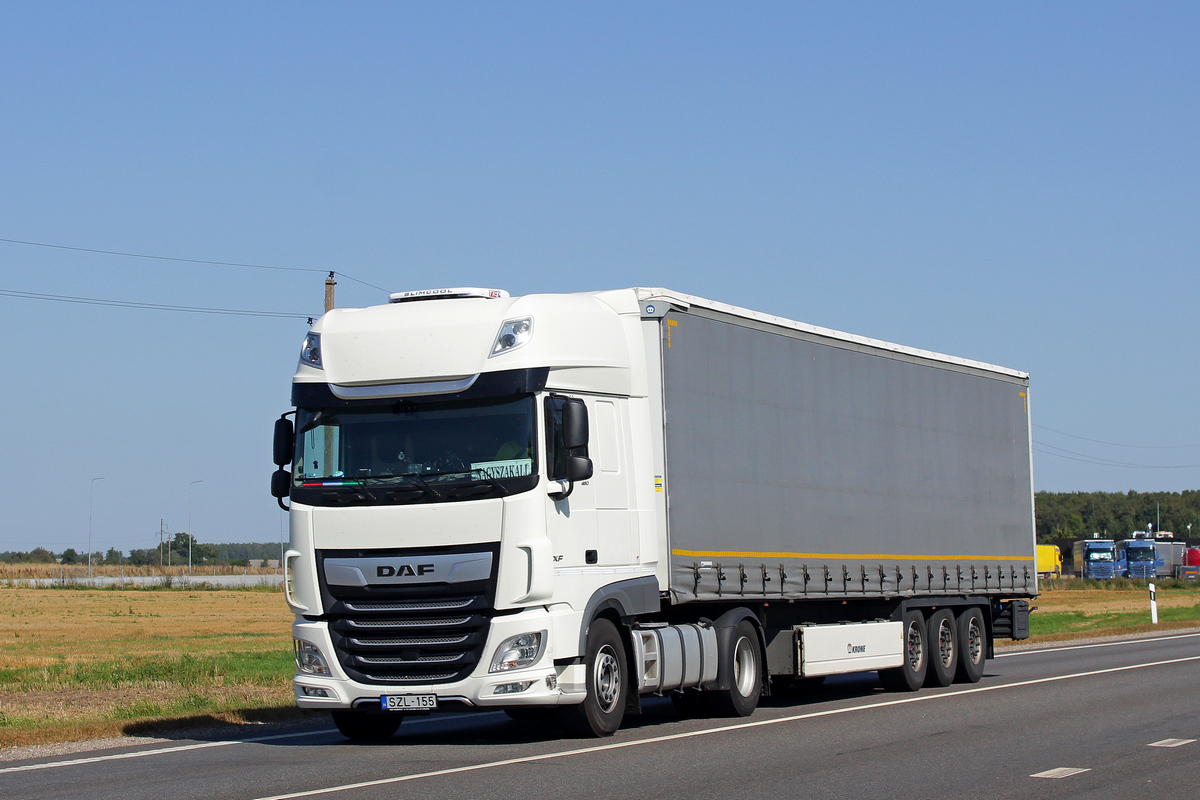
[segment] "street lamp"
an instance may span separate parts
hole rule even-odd
[[[95,477],[91,479],[89,494],[89,524],[88,547],[88,574],[89,580],[92,576],[92,527],[94,488],[94,483],[98,480],[104,480],[104,477]]]
[[[188,571],[190,576],[192,573],[192,542],[194,539],[194,532],[192,529],[192,517],[191,513],[192,505],[192,495],[191,488],[194,484],[203,482],[203,480],[197,480],[189,483],[189,499],[188,534],[189,538],[188,543]]]

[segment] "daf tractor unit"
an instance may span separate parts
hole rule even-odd
[[[1029,602],[1036,592],[1028,375],[1024,372],[863,338],[662,289],[512,296],[501,290],[437,290],[397,293],[383,306],[329,310],[306,334],[291,388],[292,409],[276,420],[272,493],[290,513],[290,545],[284,557],[286,600],[294,616],[295,700],[303,708],[329,710],[342,733],[354,739],[387,738],[407,715],[463,709],[502,709],[517,718],[549,717],[579,735],[610,736],[647,696],[668,696],[683,714],[748,716],[771,688],[842,673],[875,671],[886,688],[901,691],[980,680],[995,639],[1027,637]]]

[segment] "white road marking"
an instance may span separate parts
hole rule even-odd
[[[240,744],[249,744],[288,738],[307,737],[338,732],[335,728],[238,739],[199,743],[97,756],[93,756],[61,761],[32,764],[0,768],[0,774],[88,764],[114,760],[120,760],[196,750]],[[415,725],[423,725],[444,721],[453,717],[439,717],[434,719],[422,719],[408,722],[404,727],[409,728]],[[477,718],[498,715],[504,712],[492,712],[477,715]]]
[[[756,721],[616,743],[483,763],[461,767],[410,774],[259,798],[255,800],[290,800],[352,790],[393,784],[422,779],[543,761],[710,735],[873,709],[964,696],[978,693],[1036,685],[1145,668],[1200,661],[1200,656],[1187,657],[1030,680],[906,698]]]
[[[996,654],[995,659],[1036,654],[1051,653],[1075,650],[1128,645],[1173,640],[1187,638],[1200,637],[1200,633],[1192,633],[1179,635],[1137,639],[1098,643],[1065,646],[1054,648],[1037,648]]]
[[[336,732],[336,729],[323,729],[318,731],[303,732],[210,742],[97,756],[60,761],[17,766],[0,769],[0,774],[94,763],[113,760],[119,760],[232,745],[260,742],[287,738],[311,736]]]
[[[1147,746],[1154,747],[1159,747],[1172,748],[1195,742],[1195,739],[1173,739],[1165,739],[1157,742],[1151,743]]]
[[[1091,771],[1090,768],[1082,768],[1061,767],[1030,775],[1033,778],[1059,779],[1069,777]]]

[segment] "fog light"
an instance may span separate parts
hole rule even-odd
[[[331,676],[327,661],[319,649],[313,644],[304,640],[294,639],[294,645],[295,661],[299,672],[309,674]]]
[[[504,684],[496,686],[493,692],[494,695],[517,693],[522,692],[529,688],[535,681],[530,680]]]
[[[310,697],[328,698],[329,696],[326,689],[318,687],[302,686],[303,695]]]

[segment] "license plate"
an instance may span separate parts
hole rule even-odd
[[[437,708],[437,696],[432,694],[424,695],[385,695],[380,698],[382,709],[392,711],[425,710],[432,710]]]

